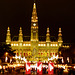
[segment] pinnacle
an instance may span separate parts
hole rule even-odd
[[[20,27],[20,30],[22,30],[22,27]]]
[[[9,30],[10,30],[9,26],[8,29]]]

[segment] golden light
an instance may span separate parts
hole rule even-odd
[[[56,46],[58,46],[57,43]]]
[[[31,44],[28,45],[31,46]]]
[[[51,45],[52,47],[52,44]]]
[[[25,46],[25,44],[22,45]]]
[[[45,44],[44,45],[45,47]]]
[[[55,44],[52,45],[55,46]]]
[[[15,47],[15,44],[14,45]]]
[[[33,25],[34,26],[36,26],[35,22]]]
[[[40,44],[37,45],[40,46]]]
[[[13,46],[13,44],[10,45]]]
[[[8,52],[6,52],[5,55],[8,55]]]
[[[34,2],[34,10],[36,8],[36,4]]]
[[[2,69],[2,66],[0,64],[0,69]]]

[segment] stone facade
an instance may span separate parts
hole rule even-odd
[[[59,28],[58,38],[57,41],[51,41],[50,36],[51,38],[49,28],[47,28],[47,32],[46,36],[45,40],[46,39],[45,41],[41,41],[39,40],[38,31],[38,19],[36,9],[36,5],[34,2],[33,8],[31,20],[31,32],[30,41],[24,41],[23,35],[22,32],[22,28],[20,27],[18,39],[18,41],[11,41],[11,38],[10,29],[8,26],[6,38],[6,43],[11,45],[12,49],[16,49],[15,53],[16,53],[17,56],[20,56],[25,57],[30,60],[33,61],[41,59],[43,62],[43,60],[47,60],[48,58],[54,56],[52,55],[56,56],[58,54],[58,50],[60,46],[62,46],[63,43],[61,31],[61,28]]]

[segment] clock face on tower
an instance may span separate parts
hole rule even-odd
[[[34,26],[36,26],[35,22],[33,25]]]

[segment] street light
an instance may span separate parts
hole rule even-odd
[[[8,52],[5,53],[6,58],[5,56],[5,62],[7,62],[8,58],[7,59]]]
[[[7,57],[8,53],[8,52],[6,52],[5,54]]]

